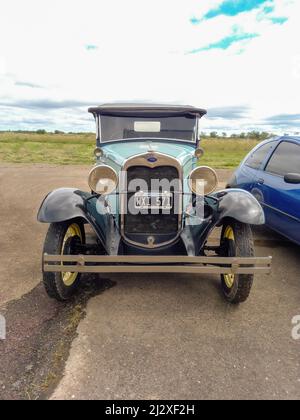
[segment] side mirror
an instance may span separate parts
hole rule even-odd
[[[300,184],[300,174],[294,173],[289,173],[284,176],[284,180],[286,183],[293,184]]]

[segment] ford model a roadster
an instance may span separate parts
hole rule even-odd
[[[212,273],[221,275],[221,285],[225,298],[232,303],[244,302],[249,295],[255,273],[270,273],[271,257],[255,258],[250,225],[264,224],[264,214],[260,205],[252,195],[239,189],[229,189],[216,192],[218,181],[214,170],[200,164],[203,151],[199,146],[198,127],[200,118],[206,114],[205,110],[187,106],[126,105],[117,104],[100,106],[88,109],[96,119],[97,143],[95,151],[96,165],[91,169],[88,179],[90,191],[84,192],[76,189],[64,188],[53,191],[44,200],[38,214],[38,221],[51,224],[45,240],[43,259],[43,279],[47,292],[51,297],[61,300],[67,300],[77,288],[81,273],[177,273],[200,274]],[[208,240],[213,230],[218,227],[222,229],[218,246],[208,246]],[[85,228],[87,224],[91,226],[97,239],[91,244],[85,241]]]

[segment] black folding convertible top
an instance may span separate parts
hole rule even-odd
[[[208,113],[205,109],[197,108],[192,106],[178,105],[147,104],[127,103],[114,103],[112,104],[105,104],[98,106],[89,108],[88,111],[95,115],[125,116],[138,116],[142,117],[159,116],[163,117],[172,116],[191,116],[195,115],[201,117]]]

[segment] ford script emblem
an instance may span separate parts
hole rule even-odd
[[[149,157],[147,160],[149,161],[147,162],[153,163],[157,162],[157,158],[153,157]]]

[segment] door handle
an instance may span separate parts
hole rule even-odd
[[[261,179],[258,179],[258,183],[261,185],[262,185],[266,182],[265,181],[263,178],[259,178]]]

